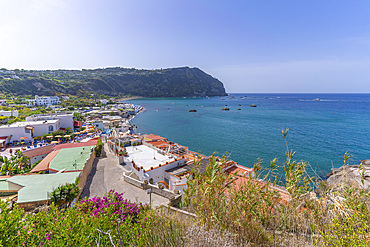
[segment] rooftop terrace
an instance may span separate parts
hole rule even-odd
[[[130,161],[134,160],[135,164],[140,167],[141,167],[142,165],[145,170],[149,170],[151,166],[152,167],[156,167],[160,164],[164,164],[167,162],[171,162],[175,159],[174,158],[158,153],[157,151],[144,145],[140,145],[136,146],[132,146],[126,147],[126,148],[128,155],[126,158]]]

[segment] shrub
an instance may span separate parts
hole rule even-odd
[[[51,192],[50,197],[51,202],[58,206],[62,208],[67,207],[69,207],[75,198],[79,195],[80,189],[77,185],[79,183],[77,182],[78,183],[68,184],[68,183],[64,185],[60,186],[53,191]]]
[[[111,191],[103,198],[98,197],[82,201],[73,208],[67,208],[61,212],[53,203],[48,211],[34,214],[29,214],[21,220],[15,216],[12,228],[13,232],[7,229],[1,234],[0,239],[9,234],[13,234],[10,244],[3,246],[96,246],[97,244],[101,246],[119,246],[136,245],[143,246],[141,239],[142,221],[139,217],[141,209],[147,210],[139,205],[130,203],[123,199],[121,194]],[[12,217],[11,213],[8,217]]]
[[[102,152],[103,144],[101,140],[102,139],[98,139],[98,141],[95,149],[95,153],[96,157],[100,157]]]

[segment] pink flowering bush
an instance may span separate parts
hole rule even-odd
[[[86,199],[81,201],[77,206],[80,211],[91,215],[99,217],[100,215],[109,213],[114,215],[118,219],[125,221],[129,217],[133,219],[137,217],[140,212],[140,208],[143,208],[142,204],[131,203],[127,200],[123,200],[123,193],[119,193],[112,190],[107,193],[107,195],[102,198],[100,197],[94,197],[90,199]]]
[[[22,218],[23,210],[19,210],[17,206],[11,211],[6,209],[3,204],[0,213],[0,219],[8,219],[13,225],[7,224],[6,228],[0,226],[2,230],[2,234],[0,234],[0,246],[97,246],[97,242],[102,246],[112,246],[112,242],[117,246],[127,246],[132,244],[139,246],[146,245],[141,241],[143,222],[143,212],[147,209],[140,204],[131,203],[123,198],[122,194],[111,191],[103,198],[97,197],[80,201],[75,207],[60,210],[53,203],[47,212],[43,211],[35,214],[28,214]]]

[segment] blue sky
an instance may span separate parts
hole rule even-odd
[[[323,92],[347,93],[356,92],[370,92],[370,1],[244,1],[154,0],[134,0],[130,1],[118,0],[101,1],[89,0],[0,0],[0,66],[5,68],[44,69],[73,68],[78,69],[117,66],[149,69],[186,66],[199,68],[224,82],[227,92]]]

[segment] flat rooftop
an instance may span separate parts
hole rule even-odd
[[[77,177],[79,176],[80,172],[67,172],[69,173],[51,174],[29,175],[18,176],[10,177],[7,181],[24,187],[18,191],[18,203],[32,202],[37,201],[41,201],[49,199],[48,194],[61,185],[68,183],[74,183]]]
[[[54,124],[58,122],[59,120],[60,119],[56,119],[54,120],[50,120],[34,121],[16,122],[12,124],[8,125],[4,125],[0,126],[0,128],[16,127],[29,126],[37,125],[50,124]]]
[[[0,180],[0,191],[5,190],[5,191],[9,190],[8,184],[9,183],[4,180]]]
[[[91,154],[91,148],[94,146],[84,146],[86,147],[81,147],[69,148],[61,149],[59,152],[50,163],[49,168],[52,169],[59,171],[63,169],[67,171],[80,170],[82,170],[87,159],[89,159]]]
[[[145,170],[149,170],[151,166],[152,168],[156,167],[160,164],[164,165],[167,162],[171,162],[175,159],[173,158],[159,153],[155,150],[144,145],[139,145],[137,146],[132,146],[126,147],[126,148],[128,155],[126,158],[129,162],[130,161],[134,160],[135,164],[140,167],[141,167],[142,165]]]

